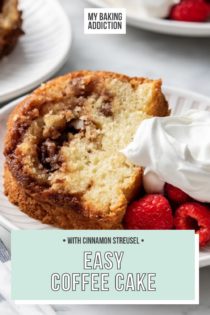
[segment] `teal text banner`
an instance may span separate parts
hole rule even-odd
[[[79,231],[44,230],[40,231],[12,231],[12,299],[19,301],[55,303],[59,301],[66,303],[137,303],[194,304],[198,303],[198,243],[193,231],[131,231],[126,230],[112,231]]]

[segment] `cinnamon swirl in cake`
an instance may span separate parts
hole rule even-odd
[[[80,71],[71,73],[55,79],[43,85],[26,98],[14,109],[9,119],[4,153],[6,158],[4,179],[5,183],[5,192],[11,202],[18,206],[26,214],[45,223],[68,229],[119,229],[128,204],[140,191],[142,182],[142,169],[130,163],[120,151],[131,141],[140,123],[145,119],[155,116],[165,116],[169,114],[168,105],[161,90],[161,81],[123,75],[109,72]]]

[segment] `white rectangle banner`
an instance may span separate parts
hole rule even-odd
[[[126,34],[126,9],[122,8],[85,8],[84,11],[84,33],[87,34]]]

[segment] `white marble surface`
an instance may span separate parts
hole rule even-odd
[[[62,74],[69,71],[81,69],[95,69],[117,71],[131,75],[144,76],[155,78],[161,77],[165,85],[171,85],[192,90],[210,96],[209,80],[210,76],[210,39],[206,39],[180,38],[154,34],[130,27],[127,28],[127,35],[99,35],[83,35],[83,8],[91,6],[82,0],[60,0],[72,22],[73,32],[73,45],[67,62],[58,74]],[[76,315],[95,315],[100,313],[102,315],[117,314],[142,315],[210,315],[210,268],[203,268],[200,273],[200,306],[106,306],[55,306],[58,315],[65,315],[69,314]],[[8,242],[8,235],[1,232],[1,236],[6,237]]]

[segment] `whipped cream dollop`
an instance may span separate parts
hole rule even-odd
[[[112,6],[119,7],[124,7],[128,10],[135,14],[145,18],[151,17],[158,18],[164,18],[168,17],[171,9],[173,5],[180,2],[180,0],[106,0],[106,2],[111,4]]]
[[[134,164],[145,168],[144,173],[144,183],[146,191],[152,193],[161,192],[165,181],[181,189],[196,200],[204,202],[210,202],[210,111],[190,110],[181,116],[156,117],[144,120],[139,126],[132,142],[121,152]]]
[[[148,16],[159,18],[167,18],[173,5],[179,1],[176,0],[139,0],[139,3],[145,11]]]

